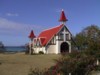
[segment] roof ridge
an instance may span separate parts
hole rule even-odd
[[[61,25],[53,27],[52,27],[48,29],[43,30],[42,32],[45,31],[53,29],[61,26],[62,25],[64,24],[61,24]]]

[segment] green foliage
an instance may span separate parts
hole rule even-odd
[[[75,35],[74,39],[77,45],[79,50],[88,50],[86,49],[91,50],[100,50],[100,43],[99,45],[100,41],[100,28],[99,27],[95,25],[90,25],[92,26],[89,26],[83,29],[80,33],[76,34],[76,37]]]
[[[96,60],[100,58],[100,57],[97,58],[98,54],[99,56],[98,52],[100,53],[100,51],[95,52],[93,52],[94,54],[93,56],[91,53],[92,50],[85,50],[81,52],[73,51],[72,53],[68,54],[68,53],[59,58],[60,59],[55,60],[56,62],[56,64],[48,69],[43,70],[35,69],[30,71],[29,75],[57,75],[59,73],[62,75],[69,75],[70,72],[72,75],[89,75],[91,72],[92,71],[96,70],[94,71],[100,71],[100,65],[95,64],[97,63]]]
[[[0,53],[4,53],[6,50],[4,45],[0,40]]]
[[[30,72],[28,75],[44,75],[44,72],[39,70],[40,69],[35,68],[34,71],[31,67]]]
[[[96,58],[94,56],[88,55],[87,55],[83,52],[74,52],[68,55],[66,56],[68,57],[64,57],[64,56],[61,58],[55,61],[58,63],[58,67],[57,70],[60,71],[62,71],[60,72],[64,74],[62,75],[65,75],[69,73],[72,73],[72,75],[88,75],[91,71],[96,69],[97,68],[96,63]]]
[[[31,67],[30,72],[28,75],[57,75],[57,71],[52,70],[54,69],[54,66],[48,69],[41,70],[37,68],[33,69]]]

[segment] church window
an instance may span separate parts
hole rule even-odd
[[[60,39],[63,40],[63,36],[64,38],[63,34],[60,34]]]
[[[58,40],[63,40],[63,36],[64,37],[62,33],[61,32],[58,36]]]
[[[36,45],[38,44],[34,43],[34,47],[38,46]]]
[[[40,46],[40,42],[38,40],[36,46],[39,47]]]
[[[56,44],[55,37],[50,41],[50,43],[48,44],[52,45]]]
[[[69,34],[66,34],[66,40],[69,40]]]

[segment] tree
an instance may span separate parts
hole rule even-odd
[[[0,40],[0,53],[1,53],[5,51],[4,45]]]
[[[69,54],[65,54],[67,55],[61,57],[61,58],[56,60],[57,63],[55,64],[58,64],[58,68],[57,66],[56,71],[59,71],[61,75],[69,75],[70,72],[71,74],[72,75],[88,75],[92,72],[91,71],[95,70],[99,70],[100,72],[100,65],[97,65],[96,63],[97,57],[96,59],[95,55],[88,55],[86,52],[88,51],[83,51],[81,52],[73,52]]]
[[[75,38],[75,42],[76,42],[78,47],[79,47],[80,50],[86,50],[84,49],[92,50],[90,49],[95,50],[99,50],[100,48],[100,43],[99,45],[100,41],[100,28],[99,27],[95,25],[90,25],[92,26],[89,26],[83,29],[80,33],[76,34]]]

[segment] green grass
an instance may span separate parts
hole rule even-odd
[[[32,67],[33,69],[36,68],[42,69],[51,67],[52,66],[55,64],[54,59],[56,59],[60,57],[60,55],[54,55],[56,54],[48,55],[26,55],[23,53],[19,53],[15,54],[0,54],[0,64],[1,62],[0,67],[0,75],[28,75],[29,72]]]

